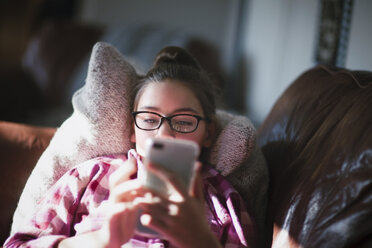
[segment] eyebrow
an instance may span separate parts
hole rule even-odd
[[[189,107],[184,107],[186,108],[180,108],[175,110],[171,113],[168,114],[172,114],[180,112],[191,112],[195,114],[202,114],[200,113],[194,109]],[[139,110],[150,110],[160,112],[159,109],[159,108],[151,106],[144,106],[138,109]]]

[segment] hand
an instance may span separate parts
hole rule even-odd
[[[138,215],[140,206],[144,200],[143,195],[143,191],[141,185],[137,179],[130,180],[130,176],[134,174],[137,171],[136,160],[130,156],[129,159],[122,164],[117,171],[112,174],[110,178],[110,194],[108,202],[109,203],[107,220],[101,230],[100,229],[101,234],[107,238],[108,247],[119,247],[123,244],[129,241],[129,239],[133,236],[139,216]]]
[[[178,247],[219,247],[221,246],[215,236],[211,231],[205,217],[203,186],[200,172],[201,164],[197,163],[195,167],[196,168],[189,192],[174,174],[153,164],[149,164],[149,169],[160,177],[177,192],[177,198],[167,197],[153,193],[161,199],[159,203],[143,204],[144,213],[141,217],[142,224],[151,228],[161,234],[166,239],[170,241],[174,245]]]
[[[130,176],[137,171],[136,163],[134,159],[129,159],[121,164],[117,171],[112,174],[110,178],[110,196],[106,206],[107,210],[107,217],[106,221],[100,230],[78,235],[62,240],[58,245],[58,247],[81,247],[82,243],[89,247],[107,247],[114,248],[119,247],[129,241],[129,239],[133,236],[137,221],[138,221],[138,212],[143,200],[141,186],[137,180],[130,180]]]

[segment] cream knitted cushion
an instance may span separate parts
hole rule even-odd
[[[130,139],[130,130],[131,116],[129,91],[137,81],[137,75],[134,69],[115,48],[106,43],[98,42],[93,48],[91,56],[85,85],[75,93],[72,100],[74,112],[57,130],[49,145],[38,161],[26,184],[14,215],[12,229],[19,225],[22,219],[30,213],[37,202],[46,192],[50,187],[57,180],[69,169],[81,162],[100,155],[120,153],[126,152],[131,146]]]

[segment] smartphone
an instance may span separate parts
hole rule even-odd
[[[145,150],[144,167],[138,174],[139,179],[143,184],[144,186],[153,190],[162,195],[169,196],[173,193],[171,188],[169,188],[165,182],[160,178],[146,169],[148,163],[150,162],[171,172],[177,176],[181,183],[183,183],[186,189],[189,189],[192,176],[193,178],[194,165],[199,155],[199,147],[197,143],[187,140],[157,138],[151,138],[146,141]],[[144,226],[138,220],[137,231],[143,235],[152,236],[158,236],[156,232]]]

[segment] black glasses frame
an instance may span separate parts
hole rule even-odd
[[[191,133],[195,131],[198,127],[200,121],[203,120],[208,120],[205,118],[197,115],[191,114],[177,114],[170,116],[163,116],[160,114],[155,112],[149,111],[135,111],[137,112],[132,112],[132,114],[136,127],[142,130],[149,131],[151,131],[159,129],[163,123],[164,118],[168,123],[171,129],[174,131],[181,133]],[[178,116],[191,116],[196,118],[197,120],[197,122],[195,127],[193,130],[185,132],[186,131],[181,131],[174,129],[171,121],[172,119],[173,118]],[[156,115],[160,117],[161,118],[159,124],[156,128],[147,129],[139,127],[136,120],[136,114],[147,113]]]

